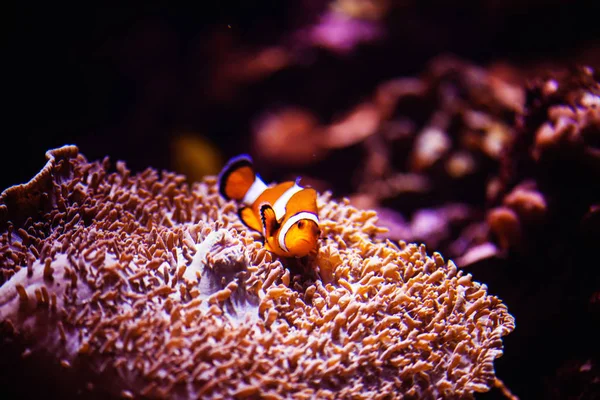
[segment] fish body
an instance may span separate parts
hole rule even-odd
[[[299,186],[299,180],[285,182],[269,186],[255,173],[252,160],[248,155],[242,155],[233,158],[226,164],[219,176],[219,192],[227,200],[233,199],[241,205],[238,213],[242,221],[250,228],[263,234],[265,242],[265,248],[273,253],[285,257],[303,257],[317,251],[319,234],[320,236],[318,213],[316,201],[317,193],[313,188]]]

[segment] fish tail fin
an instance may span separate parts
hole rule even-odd
[[[231,158],[223,168],[218,179],[219,187],[219,191],[222,196],[228,200],[232,199],[239,201],[243,200],[247,192],[251,188],[257,177],[254,170],[251,156],[244,154]]]

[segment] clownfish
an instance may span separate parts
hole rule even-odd
[[[233,199],[242,205],[237,212],[242,222],[251,229],[262,233],[266,249],[275,254],[285,257],[303,257],[309,254],[317,252],[318,242],[320,234],[318,214],[316,199],[318,193],[312,188],[299,186],[299,180],[280,183],[270,187],[255,173],[252,160],[248,155],[241,155],[230,159],[219,175],[219,192],[227,200]]]

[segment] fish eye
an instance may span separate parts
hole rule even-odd
[[[299,229],[303,229],[304,225],[304,221],[299,221],[298,220],[297,225]]]

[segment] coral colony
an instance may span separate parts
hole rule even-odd
[[[437,252],[428,253],[423,245],[377,239],[384,230],[378,225],[376,212],[356,209],[345,200],[333,201],[327,192],[317,197],[321,234],[319,254],[305,261],[275,257],[264,248],[259,235],[240,223],[235,204],[220,197],[215,177],[189,185],[184,176],[149,169],[133,175],[122,162],[88,161],[74,145],[47,151],[48,163],[30,182],[7,189],[0,197],[0,265],[1,269],[0,310],[4,339],[17,337],[25,358],[47,353],[46,368],[60,368],[59,380],[89,395],[167,398],[367,398],[469,398],[497,384],[493,361],[502,354],[502,337],[514,330],[514,320],[500,300]]]

